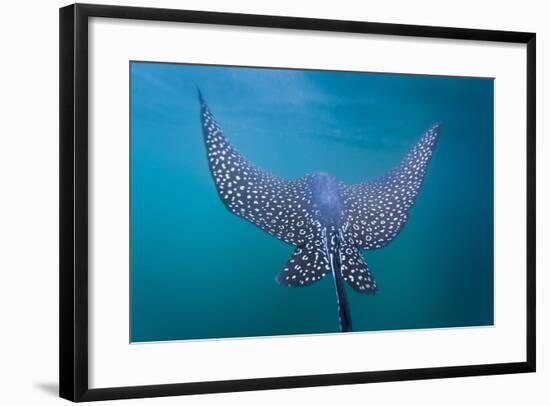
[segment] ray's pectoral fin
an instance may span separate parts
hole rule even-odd
[[[305,244],[312,236],[314,229],[311,221],[311,217],[306,208],[307,202],[310,198],[310,192],[307,186],[307,179],[288,180],[275,176],[251,163],[230,143],[212,114],[201,93],[199,93],[199,100],[201,104],[201,120],[208,159],[209,168],[215,184],[218,195],[229,211],[236,215],[245,219],[270,234],[287,243],[298,246]]]
[[[400,164],[378,179],[373,181],[344,187],[344,197],[346,209],[346,234],[351,237],[354,246],[369,250],[383,247],[392,241],[399,233],[407,222],[410,210],[414,204],[423,184],[433,153],[438,141],[441,128],[441,124],[436,124],[426,131],[424,135],[401,162]]]
[[[283,286],[292,287],[306,286],[323,278],[326,274],[330,272],[330,267],[328,259],[322,250],[311,243],[305,245],[296,249],[284,268],[276,277],[276,281]]]
[[[378,290],[377,284],[363,257],[357,248],[348,243],[342,243],[339,248],[339,257],[340,269],[342,277],[353,289],[361,293],[370,294],[375,294]]]

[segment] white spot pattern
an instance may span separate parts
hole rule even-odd
[[[297,247],[287,264],[277,277],[276,281],[285,286],[306,286],[321,279],[330,272],[329,253],[338,252],[339,275],[359,293],[373,294],[379,289],[359,249],[372,249],[384,247],[396,237],[408,220],[408,214],[419,192],[440,133],[440,124],[431,127],[399,165],[375,181],[354,185],[346,185],[337,181],[338,196],[343,202],[343,207],[331,221],[337,222],[328,226],[321,212],[318,201],[314,201],[312,186],[315,180],[326,179],[326,175],[308,174],[296,180],[286,180],[271,174],[251,164],[229,143],[206,104],[201,100],[201,117],[210,169],[220,198],[231,212],[249,221],[279,239]],[[329,195],[324,189],[320,196]]]
[[[427,172],[427,168],[438,140],[441,125],[437,124],[428,130],[420,140],[399,165],[377,180],[370,182],[349,186],[345,185],[343,189],[344,204],[346,208],[345,221],[351,227],[343,231],[357,248],[372,249],[380,248],[386,245],[396,237],[408,220],[408,214],[416,199]]]
[[[351,241],[345,241],[340,245],[339,254],[339,259],[341,275],[346,282],[358,292],[368,294],[375,294],[378,290],[377,284],[363,257],[357,248],[353,245]]]
[[[248,161],[229,143],[206,104],[202,104],[201,114],[209,165],[219,196],[228,209],[233,213],[247,220],[285,242],[295,245],[302,245],[312,240],[320,227],[314,223],[307,208],[311,201],[311,193],[307,185],[310,174],[296,180],[286,180],[271,174],[255,166]]]
[[[309,243],[301,247],[297,248],[282,271],[277,276],[276,280],[279,284],[290,287],[306,286],[321,279],[330,272],[330,268],[328,259],[323,250],[317,247],[313,243]]]

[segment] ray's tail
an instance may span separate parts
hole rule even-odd
[[[338,309],[340,329],[341,332],[348,332],[352,331],[352,324],[351,315],[343,282],[342,275],[340,271],[340,261],[332,254],[330,254],[330,264],[334,279],[336,294]]]

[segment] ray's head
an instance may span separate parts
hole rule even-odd
[[[312,192],[312,204],[320,221],[326,225],[332,225],[337,226],[341,223],[344,207],[341,192],[341,182],[334,176],[330,174],[322,172],[318,172],[310,175],[310,185]]]

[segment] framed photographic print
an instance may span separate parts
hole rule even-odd
[[[60,395],[68,400],[83,401],[528,372],[535,372],[535,33],[525,33],[286,17],[78,4],[60,9]]]

